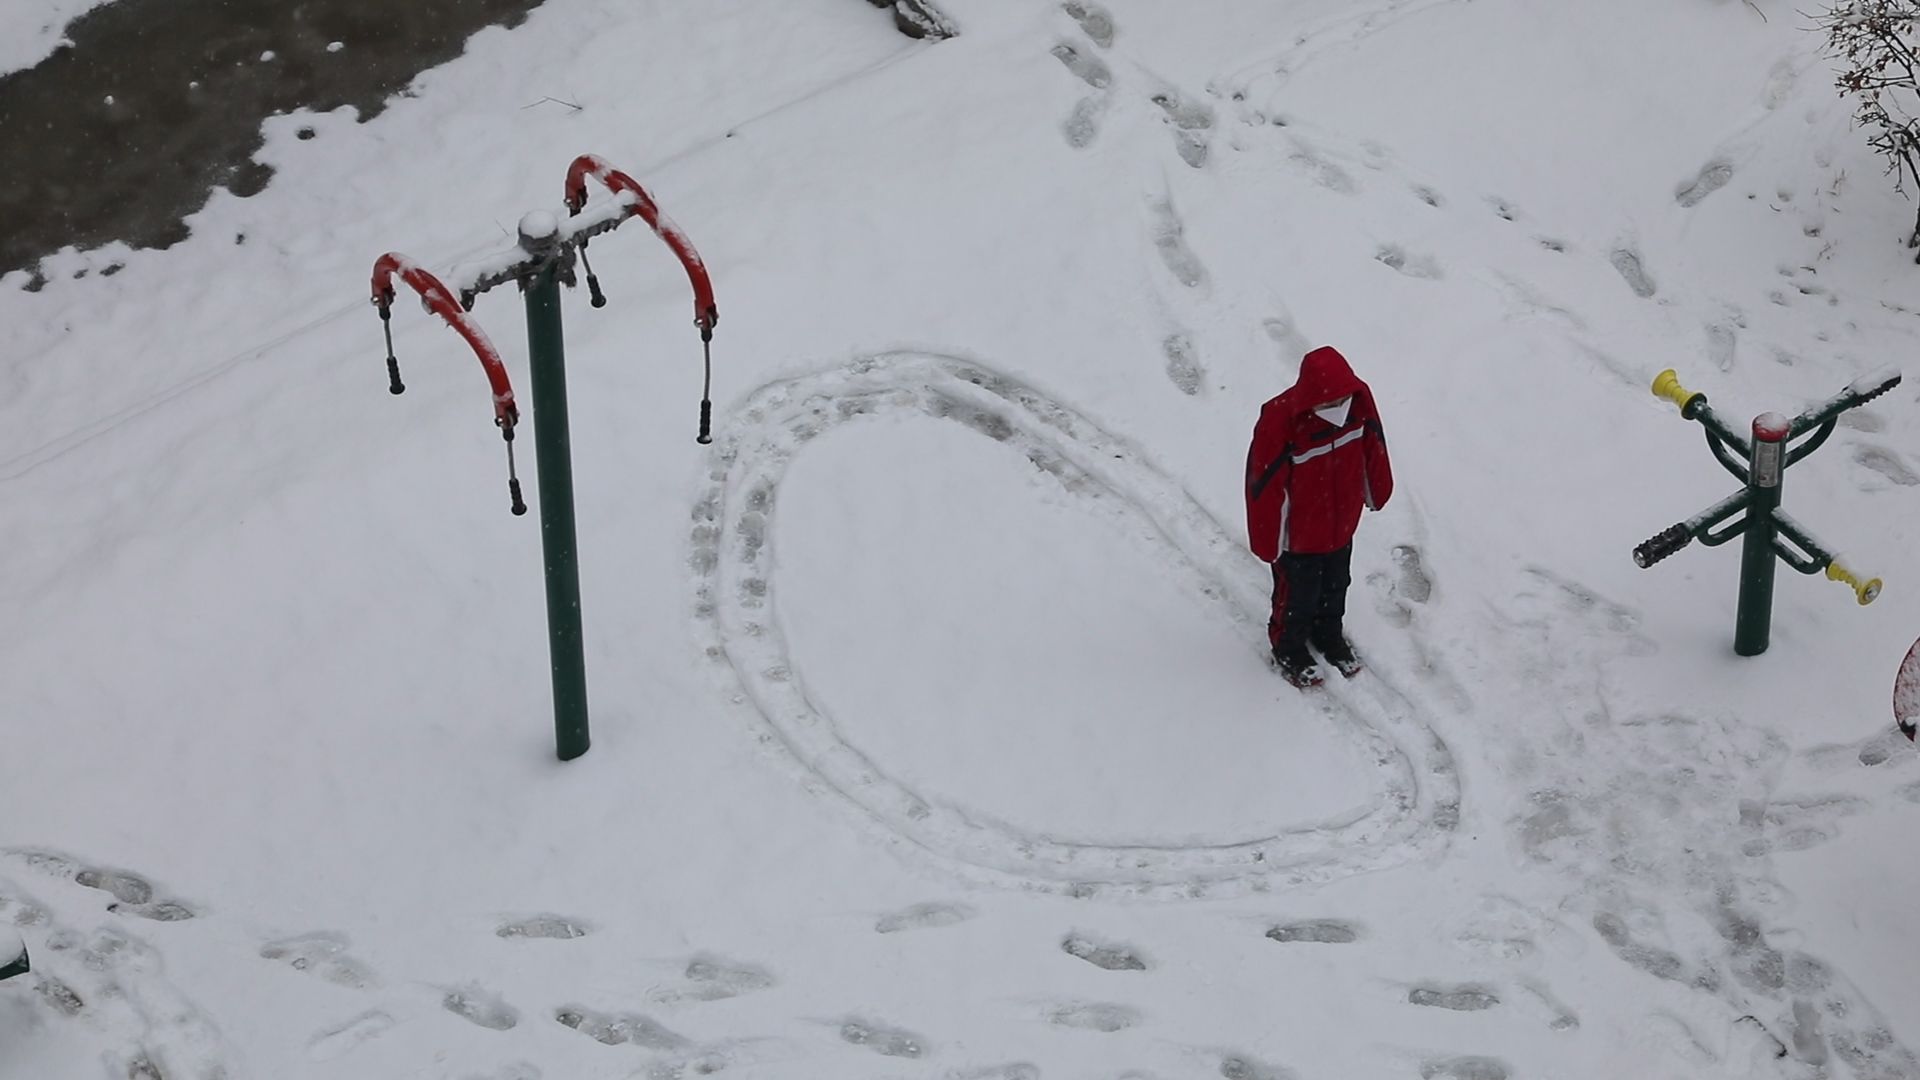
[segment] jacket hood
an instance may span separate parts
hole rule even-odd
[[[1332,346],[1322,346],[1311,351],[1304,357],[1298,378],[1292,390],[1292,396],[1302,412],[1336,399],[1361,392],[1366,386],[1354,373],[1344,356]]]

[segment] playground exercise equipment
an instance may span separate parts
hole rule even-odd
[[[1714,458],[1745,485],[1744,489],[1645,541],[1633,550],[1634,562],[1644,569],[1674,554],[1696,539],[1706,546],[1719,546],[1738,536],[1744,537],[1734,649],[1741,656],[1755,656],[1768,649],[1776,557],[1804,575],[1820,573],[1851,588],[1861,606],[1871,603],[1883,588],[1880,578],[1864,579],[1816,540],[1807,529],[1781,509],[1781,483],[1786,469],[1806,458],[1829,438],[1841,414],[1886,393],[1901,381],[1900,373],[1887,369],[1859,379],[1839,393],[1791,418],[1770,411],[1753,418],[1750,439],[1724,424],[1708,405],[1706,395],[1685,389],[1671,368],[1653,380],[1653,395],[1676,404],[1683,418],[1701,423]]]
[[[585,270],[592,307],[601,308],[608,302],[586,256],[588,241],[638,216],[666,243],[687,273],[694,291],[694,320],[702,341],[704,373],[697,442],[711,443],[711,342],[718,314],[708,273],[694,246],[637,181],[593,155],[581,155],[568,168],[564,190],[565,220],[550,211],[529,211],[518,223],[518,246],[457,273],[453,288],[401,255],[389,252],[375,263],[371,294],[385,331],[390,393],[405,392],[392,346],[390,322],[395,277],[419,293],[425,310],[444,319],[477,353],[492,390],[495,422],[507,444],[511,509],[516,516],[526,513],[514,464],[513,441],[519,415],[504,362],[470,313],[479,295],[511,281],[522,291],[527,318],[535,443],[558,758],[571,761],[590,747],[566,386],[564,342],[558,286],[576,286],[575,261]],[[587,178],[599,181],[613,197],[589,211]]]

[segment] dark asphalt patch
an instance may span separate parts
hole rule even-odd
[[[369,120],[422,71],[460,56],[468,36],[490,25],[517,26],[542,0],[116,0],[73,21],[65,33],[72,42],[33,67],[0,77],[0,273],[35,268],[41,259],[69,245],[85,250],[118,240],[137,248],[165,248],[189,235],[183,218],[202,208],[216,186],[246,197],[264,188],[273,170],[252,158],[263,145],[261,125],[267,117],[301,108],[326,111],[350,104]]]

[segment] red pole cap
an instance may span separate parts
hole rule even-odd
[[[1791,433],[1791,421],[1785,416],[1776,412],[1768,412],[1758,416],[1753,420],[1752,427],[1753,437],[1758,440],[1771,443],[1781,442],[1787,439]]]

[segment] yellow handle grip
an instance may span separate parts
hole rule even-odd
[[[1654,395],[1663,399],[1671,401],[1676,407],[1684,408],[1688,400],[1695,396],[1694,392],[1686,389],[1679,382],[1676,371],[1670,368],[1660,373],[1653,382],[1651,388]]]
[[[1825,575],[1828,579],[1841,582],[1850,587],[1855,593],[1859,604],[1863,606],[1872,603],[1882,591],[1883,583],[1881,579],[1875,578],[1862,581],[1854,571],[1833,560],[1826,569]]]

